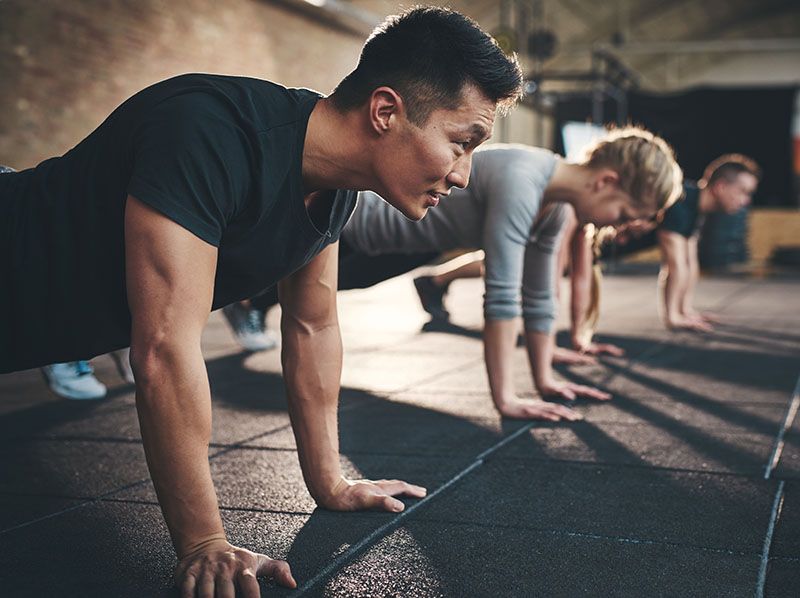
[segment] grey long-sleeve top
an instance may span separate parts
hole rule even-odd
[[[548,150],[519,145],[496,144],[474,153],[469,187],[455,190],[419,222],[410,221],[372,192],[360,192],[357,208],[342,234],[343,238],[356,249],[370,255],[386,253],[412,253],[449,250],[456,248],[482,248],[485,253],[485,279],[484,314],[488,320],[510,319],[523,315],[526,330],[550,333],[556,314],[554,291],[557,248],[567,213],[567,204],[555,204],[540,216],[543,195],[555,168],[558,157]]]

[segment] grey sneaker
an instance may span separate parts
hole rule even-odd
[[[246,350],[255,352],[273,349],[278,346],[278,340],[275,334],[266,329],[264,321],[265,313],[259,310],[246,307],[237,302],[223,307],[222,312],[231,328],[237,342]]]
[[[94,376],[93,369],[87,361],[76,361],[78,362],[58,363],[46,366],[41,369],[50,388],[53,392],[62,398],[76,400],[89,400],[105,398],[108,389]]]

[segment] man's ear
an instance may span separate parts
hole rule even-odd
[[[393,89],[384,85],[374,90],[370,96],[369,105],[369,118],[371,127],[377,134],[382,135],[397,125],[398,117],[405,117],[405,109],[402,97]]]
[[[619,186],[620,177],[618,173],[612,169],[608,168],[602,168],[595,172],[594,185],[595,191],[600,191],[609,186]]]

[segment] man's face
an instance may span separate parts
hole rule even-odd
[[[429,116],[425,124],[420,127],[410,122],[403,116],[393,116],[398,120],[394,123],[395,131],[378,145],[374,163],[375,172],[378,180],[374,190],[409,219],[416,220],[423,218],[429,208],[435,207],[443,196],[449,194],[451,187],[466,187],[469,180],[473,150],[491,135],[496,111],[496,104],[485,97],[471,84],[464,88],[461,106],[455,109],[436,109]]]
[[[751,203],[753,195],[758,185],[758,179],[750,173],[741,172],[732,181],[728,181],[724,177],[716,181],[711,188],[712,193],[716,200],[718,209],[728,214],[734,214]]]

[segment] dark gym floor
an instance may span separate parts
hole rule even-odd
[[[219,314],[212,314],[203,342],[212,383],[214,419],[211,465],[229,538],[234,543],[289,560],[301,588],[291,593],[262,581],[264,596],[796,596],[800,582],[800,426],[798,384],[800,369],[800,279],[703,279],[697,303],[726,317],[714,334],[668,333],[660,328],[656,313],[654,275],[617,275],[606,278],[601,337],[627,348],[627,358],[605,358],[601,365],[560,369],[565,379],[595,383],[615,393],[611,403],[577,402],[584,422],[555,424],[502,421],[492,408],[482,358],[480,281],[455,282],[447,301],[457,325],[448,331],[421,331],[427,319],[419,307],[408,276],[369,289],[339,294],[345,353],[340,420],[342,460],[348,474],[365,478],[398,477],[428,486],[428,499],[408,502],[404,514],[336,513],[316,510],[303,484],[286,411],[277,351],[251,355],[239,351]],[[149,480],[138,431],[132,388],[121,383],[108,357],[95,359],[98,377],[111,387],[109,399],[89,404],[57,399],[48,392],[38,371],[0,376],[0,591],[3,596],[169,596],[174,554]],[[531,397],[533,390],[523,348],[515,355],[518,390]]]

